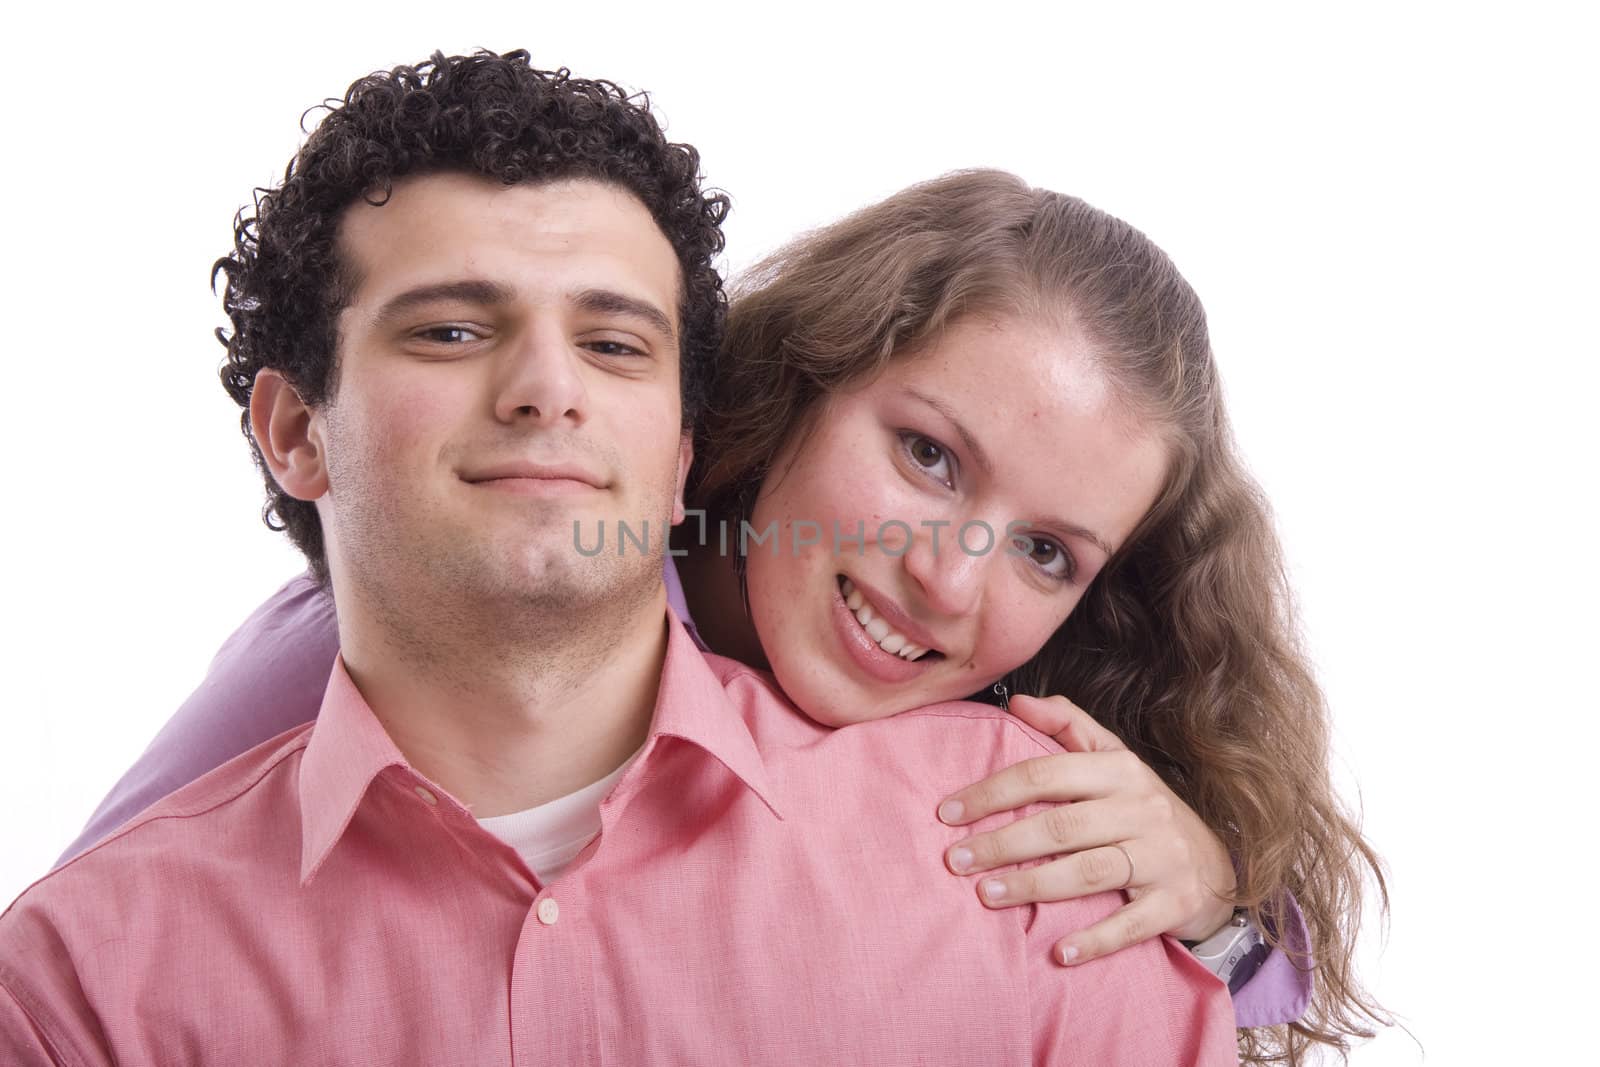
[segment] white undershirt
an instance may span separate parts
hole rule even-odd
[[[556,879],[601,829],[600,804],[637,756],[637,752],[604,778],[574,792],[533,808],[503,815],[478,819],[479,825],[514,848],[543,885]]]

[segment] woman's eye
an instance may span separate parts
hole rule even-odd
[[[920,469],[949,487],[953,487],[953,473],[950,468],[951,460],[943,446],[936,441],[923,435],[910,432],[903,432],[900,438],[912,462]]]
[[[1058,543],[1048,538],[1033,536],[1026,538],[1019,538],[1016,543],[1019,550],[1023,551],[1036,566],[1049,576],[1064,581],[1072,580],[1075,570],[1073,560],[1065,548]]]

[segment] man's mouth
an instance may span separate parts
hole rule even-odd
[[[600,473],[582,464],[563,462],[544,463],[528,460],[515,459],[502,462],[484,465],[461,473],[462,479],[472,484],[516,483],[546,483],[553,487],[567,484],[574,488],[605,488],[606,481]]]
[[[942,658],[942,653],[912,642],[910,638],[892,628],[860,590],[844,575],[837,577],[840,592],[847,607],[865,634],[883,650],[911,662],[929,658]]]

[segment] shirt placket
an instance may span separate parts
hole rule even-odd
[[[598,1017],[591,955],[594,933],[583,901],[580,879],[563,879],[558,885],[541,888],[529,910],[513,957],[510,993],[512,1062],[519,1067],[548,1064],[594,1064],[603,1062],[598,1033]]]

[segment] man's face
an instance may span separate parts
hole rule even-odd
[[[522,606],[570,607],[620,595],[642,597],[659,588],[661,545],[669,522],[680,520],[688,451],[680,420],[678,317],[679,268],[672,248],[639,200],[614,187],[591,181],[507,186],[467,174],[439,174],[400,180],[382,207],[357,202],[342,219],[338,248],[356,286],[352,301],[340,314],[336,391],[310,422],[325,448],[328,487],[318,504],[336,590],[350,584],[394,608],[396,598],[499,600]],[[651,551],[617,552],[613,535],[619,518],[636,529],[648,520]],[[575,549],[575,523],[590,548],[604,519],[608,550],[589,558]]]

